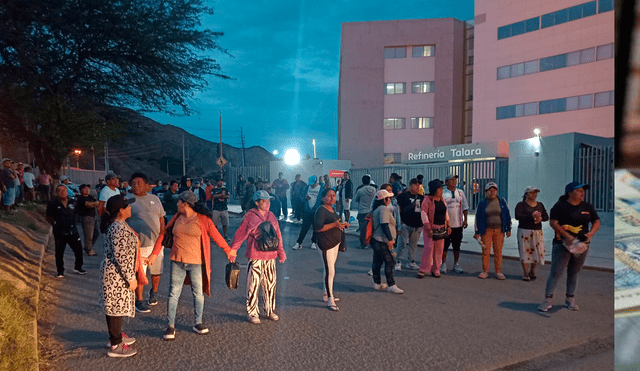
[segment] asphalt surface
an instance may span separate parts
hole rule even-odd
[[[102,253],[102,236],[97,243],[98,257],[85,257],[86,277],[72,274],[73,254],[67,249],[65,264],[68,273],[59,285],[59,300],[50,322],[57,323],[52,335],[63,344],[66,355],[53,365],[60,370],[108,370],[119,369],[156,370],[215,369],[274,370],[361,370],[366,369],[395,370],[544,370],[613,370],[614,359],[613,272],[584,269],[580,274],[576,298],[581,310],[574,313],[563,306],[565,284],[561,282],[556,291],[555,306],[545,314],[536,309],[544,297],[544,288],[550,265],[539,266],[537,281],[522,282],[520,263],[513,260],[504,260],[502,265],[507,281],[477,279],[481,264],[480,255],[463,253],[461,259],[464,274],[449,273],[438,279],[431,277],[416,280],[416,271],[396,271],[396,283],[406,292],[400,295],[372,290],[372,277],[366,275],[371,265],[372,251],[356,249],[359,244],[355,236],[348,235],[348,251],[339,255],[336,267],[335,294],[339,299],[340,312],[330,312],[322,301],[322,260],[318,251],[309,250],[310,232],[306,237],[304,250],[292,251],[300,226],[281,222],[287,260],[284,264],[277,263],[278,278],[276,311],[281,321],[272,322],[263,317],[262,324],[254,325],[247,322],[245,302],[246,267],[242,270],[239,290],[230,290],[224,284],[224,267],[227,262],[223,251],[212,244],[212,296],[205,299],[204,322],[211,331],[206,336],[193,333],[193,301],[189,287],[184,287],[178,308],[176,325],[177,335],[174,341],[162,341],[162,334],[167,326],[166,312],[169,277],[169,259],[164,260],[165,271],[159,288],[159,303],[149,312],[124,321],[123,330],[138,340],[134,346],[140,353],[129,359],[113,359],[106,356],[108,338],[104,310],[98,305],[99,269]],[[240,217],[231,216],[230,236],[240,222]],[[56,274],[50,266],[44,274]]]

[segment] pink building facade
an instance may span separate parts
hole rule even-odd
[[[613,0],[587,1],[583,0],[537,1],[515,0],[475,0],[475,54],[474,75],[473,142],[514,141],[534,137],[533,129],[538,128],[543,136],[574,132],[606,137],[614,137],[614,21]]]
[[[466,100],[465,80],[468,58],[465,48],[465,22],[451,18],[342,23],[338,123],[338,159],[350,160],[355,168],[376,167],[386,164],[407,162],[408,154],[429,148],[465,143],[465,118]]]

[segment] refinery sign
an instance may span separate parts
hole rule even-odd
[[[457,145],[453,146],[438,147],[416,152],[409,152],[407,155],[407,163],[443,162],[455,160],[474,159],[501,157],[508,157],[508,143],[496,143],[484,143]]]

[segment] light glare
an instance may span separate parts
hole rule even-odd
[[[299,152],[295,149],[288,149],[285,153],[284,157],[284,161],[286,164],[291,166],[296,165],[300,163],[300,156]]]

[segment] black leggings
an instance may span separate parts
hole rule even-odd
[[[372,238],[371,241],[371,246],[373,250],[373,264],[372,262],[373,279],[376,284],[381,284],[381,278],[380,271],[383,261],[385,265],[385,274],[388,286],[392,286],[395,285],[394,275],[395,259],[391,254],[386,243],[380,242]]]
[[[122,341],[122,324],[123,316],[112,316],[106,315],[106,319],[108,328],[109,336],[110,336],[109,340],[112,346],[120,344]]]

